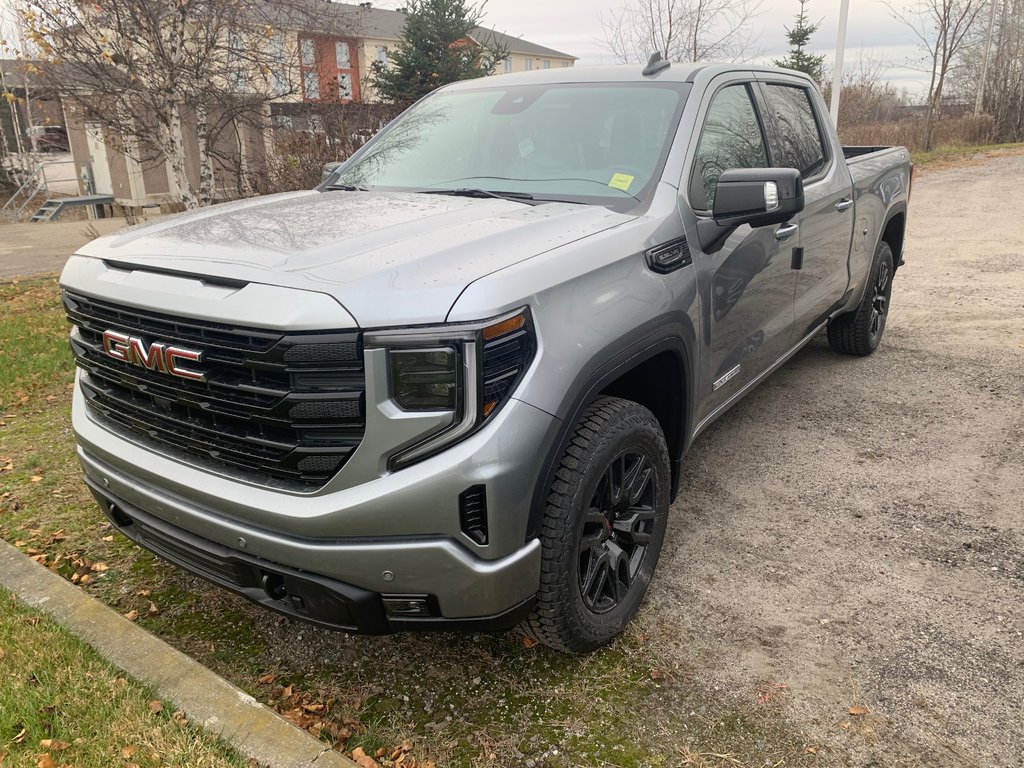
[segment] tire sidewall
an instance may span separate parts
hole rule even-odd
[[[891,247],[883,240],[878,247],[862,307],[865,339],[871,350],[877,349],[884,335],[888,320],[888,314],[891,303],[891,296],[894,273],[894,260]],[[887,264],[889,276],[887,290],[887,302],[886,313],[882,320],[882,324],[877,334],[873,334],[870,328],[874,297],[879,275],[883,265]]]
[[[666,531],[670,489],[670,464],[664,438],[649,412],[641,406],[635,405],[616,414],[618,418],[608,428],[588,462],[570,507],[572,555],[569,559],[570,572],[565,582],[568,593],[569,619],[581,636],[592,638],[595,644],[599,644],[622,631],[642,603],[654,572]],[[594,613],[584,603],[579,580],[579,549],[586,511],[604,473],[613,459],[628,449],[644,453],[651,462],[653,469],[655,521],[651,540],[636,578],[625,599],[621,603],[605,613]],[[642,422],[637,417],[646,417]]]

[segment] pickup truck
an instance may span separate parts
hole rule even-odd
[[[502,630],[517,626],[538,641],[569,652],[586,652],[612,640],[638,610],[654,574],[688,449],[706,427],[822,331],[840,354],[867,355],[877,348],[886,326],[893,277],[902,258],[912,168],[904,148],[843,149],[812,81],[796,72],[752,66],[673,64],[654,60],[646,67],[558,69],[472,80],[442,88],[410,107],[314,189],[225,203],[96,240],[70,259],[60,278],[78,369],[72,420],[86,482],[114,527],[169,561],[267,607],[324,627],[369,634],[422,629]]]

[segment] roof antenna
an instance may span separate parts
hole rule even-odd
[[[663,60],[660,50],[651,55],[649,60],[642,73],[643,76],[651,76],[655,75],[671,66],[671,61]]]

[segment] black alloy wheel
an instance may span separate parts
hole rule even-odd
[[[585,516],[579,547],[579,584],[584,605],[596,614],[606,613],[620,604],[633,586],[640,571],[652,539],[656,517],[652,461],[643,453],[627,450],[615,457],[602,475]]]

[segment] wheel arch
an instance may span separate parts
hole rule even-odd
[[[610,357],[572,389],[558,415],[563,420],[557,437],[550,445],[544,471],[537,480],[532,497],[527,532],[528,540],[537,534],[547,498],[559,462],[586,408],[600,396],[613,396],[631,400],[647,407],[659,422],[665,435],[671,462],[671,500],[675,498],[679,488],[681,459],[687,445],[692,423],[693,384],[691,373],[695,368],[691,354],[692,346],[677,332],[648,340]]]
[[[905,242],[906,229],[907,207],[905,203],[897,203],[889,212],[881,229],[879,243],[884,242],[888,243],[893,253],[894,269],[899,267],[902,262],[903,251]]]

